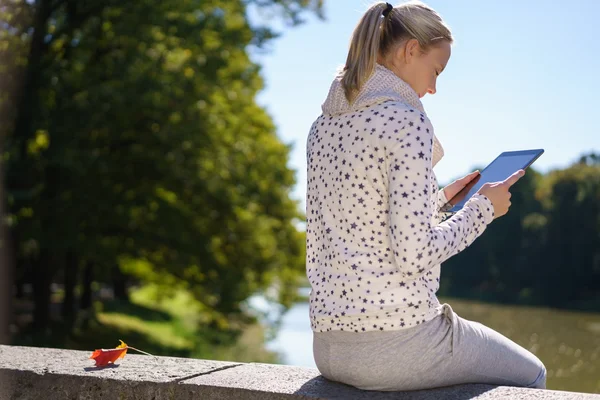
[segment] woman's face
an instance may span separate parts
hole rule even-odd
[[[401,46],[395,51],[393,63],[393,71],[402,79],[410,85],[421,98],[427,93],[432,94],[436,94],[436,84],[437,78],[444,69],[451,55],[451,43],[445,40],[436,45],[431,47],[427,52],[423,53],[418,43],[415,39],[411,39],[405,45]]]

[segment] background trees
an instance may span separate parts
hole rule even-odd
[[[512,188],[511,209],[507,215],[494,222],[482,236],[467,250],[444,263],[442,285],[442,295],[465,296],[503,302],[534,304],[568,308],[600,309],[599,287],[600,283],[600,159],[597,154],[591,153],[581,156],[580,160],[564,170],[554,170],[543,176],[532,169]]]
[[[240,303],[259,290],[278,284],[281,302],[290,304],[289,290],[303,269],[303,234],[295,228],[303,213],[289,195],[296,178],[287,165],[289,147],[279,141],[270,117],[254,101],[262,85],[259,67],[248,57],[249,46],[260,46],[278,34],[263,26],[252,26],[247,16],[249,8],[263,9],[291,24],[300,23],[302,12],[321,12],[319,1],[209,1],[185,0],[120,2],[108,1],[37,0],[33,2],[13,0],[1,7],[3,28],[0,43],[4,70],[10,70],[20,84],[15,97],[1,99],[11,124],[3,153],[8,220],[16,262],[15,277],[20,297],[27,282],[33,286],[33,331],[42,332],[50,325],[52,302],[51,283],[60,283],[64,289],[61,314],[65,321],[74,321],[77,309],[91,310],[94,280],[111,286],[116,297],[126,301],[128,284],[142,281],[188,289],[210,312],[210,323],[223,330],[241,312]]]

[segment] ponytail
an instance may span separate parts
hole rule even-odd
[[[365,13],[356,27],[353,33],[342,79],[342,85],[344,89],[345,95],[349,103],[353,102],[363,85],[373,72],[378,55],[381,36],[381,25],[384,20],[383,13],[386,8],[386,3],[379,3],[374,5]]]

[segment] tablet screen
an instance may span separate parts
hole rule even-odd
[[[486,183],[490,183],[502,181],[506,179],[520,169],[525,169],[529,166],[543,153],[543,149],[532,150],[505,152],[501,154],[480,173],[479,177],[474,180],[449,202],[455,205],[448,211],[453,212],[460,210],[469,199]]]

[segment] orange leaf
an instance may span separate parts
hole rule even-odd
[[[124,357],[126,353],[128,348],[126,344],[122,341],[119,341],[122,343],[114,349],[98,349],[94,351],[90,358],[95,360],[97,367],[109,365],[109,363],[113,363],[117,360]]]

